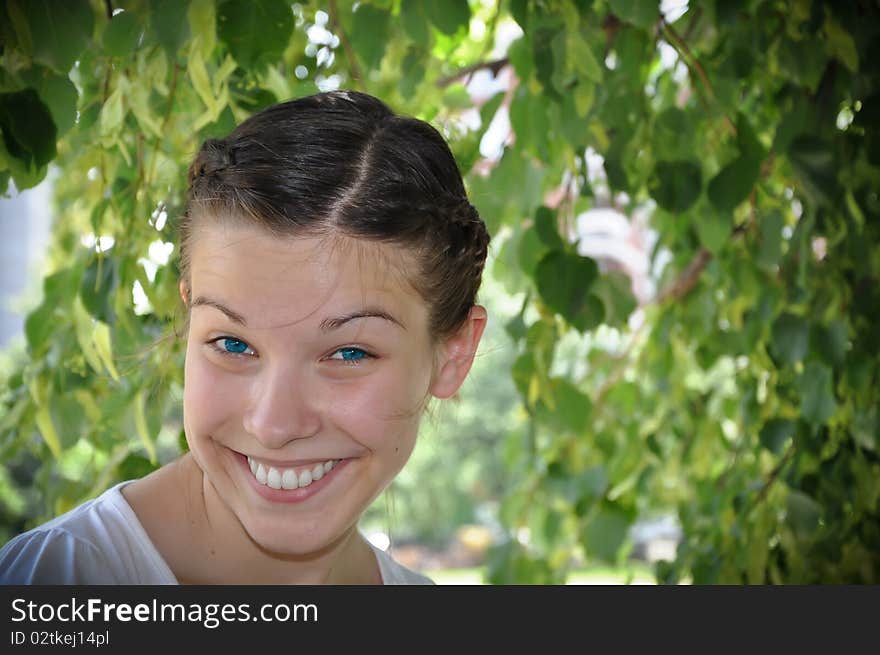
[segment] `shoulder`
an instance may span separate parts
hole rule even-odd
[[[376,547],[371,544],[380,568],[384,585],[431,585],[435,584],[431,579],[404,566],[395,560],[387,553]]]
[[[114,584],[113,572],[107,565],[100,538],[96,538],[97,527],[105,518],[100,505],[106,502],[105,495],[86,502],[67,513],[10,540],[0,551],[0,584]]]
[[[87,501],[69,512],[12,539],[0,551],[0,585],[83,585],[161,583],[162,567],[151,554],[153,550],[136,518],[118,489],[126,483],[120,483],[93,500]]]

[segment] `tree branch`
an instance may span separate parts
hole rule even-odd
[[[500,59],[488,61],[480,62],[467,66],[448,76],[438,79],[436,83],[437,87],[444,88],[461,79],[467,77],[480,70],[486,69],[492,72],[493,76],[497,76],[502,68],[510,63],[508,56]]]
[[[701,247],[693,259],[680,275],[658,295],[655,302],[658,304],[662,304],[669,300],[676,300],[680,299],[689,293],[697,283],[701,274],[713,256],[705,247]]]
[[[792,457],[795,449],[794,442],[788,448],[785,453],[776,466],[769,474],[751,506],[745,515],[748,515],[757,505],[761,503],[766,496],[770,488],[779,476]]]
[[[351,44],[338,18],[338,12],[336,0],[329,0],[328,6],[330,18],[330,25],[331,31],[338,35],[349,63],[351,76],[354,83],[355,88],[363,90],[364,86],[364,79]]]
[[[700,81],[704,90],[712,104],[717,106],[717,98],[715,94],[714,89],[706,74],[705,70],[697,58],[690,49],[686,42],[679,36],[672,26],[661,17],[660,23],[664,31],[669,38],[670,45],[674,48],[690,71],[692,77],[696,76]],[[736,135],[736,129],[733,123],[727,115],[723,113],[723,119],[728,130],[731,134]]]

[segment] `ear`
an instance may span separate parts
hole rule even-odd
[[[182,278],[179,282],[179,291],[181,298],[185,306],[189,304],[188,293],[187,287],[185,282]]]
[[[487,323],[487,313],[484,307],[477,305],[472,307],[464,323],[457,333],[445,341],[440,347],[440,357],[436,367],[436,373],[429,390],[432,395],[441,399],[449,398],[455,394],[463,383],[471,367],[481,338]]]

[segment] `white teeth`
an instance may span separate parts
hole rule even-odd
[[[296,473],[291,469],[286,469],[283,474],[282,479],[282,487],[287,490],[292,489],[296,489],[298,486],[298,479]]]
[[[267,475],[267,485],[274,489],[280,489],[282,485],[282,478],[281,474],[278,470],[271,466]]]
[[[267,467],[248,456],[248,464],[257,481],[274,489],[282,489],[290,490],[307,486],[313,482],[322,479],[340,460],[330,460],[317,464],[311,469],[304,470],[298,474],[294,469],[277,469],[273,467]]]
[[[299,487],[304,487],[309,485],[312,481],[311,471],[307,470],[301,473],[299,477]]]

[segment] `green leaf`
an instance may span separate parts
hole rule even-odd
[[[114,324],[113,296],[116,288],[117,280],[116,270],[118,261],[110,257],[97,257],[83,273],[79,290],[79,295],[85,308],[94,318],[110,325]]]
[[[88,0],[28,0],[20,5],[26,15],[33,43],[33,53],[34,59],[51,67],[60,73],[67,74],[88,45],[91,38],[94,24],[94,15]]]
[[[772,273],[776,271],[782,254],[782,247],[783,239],[782,232],[784,225],[784,216],[778,211],[773,211],[767,214],[761,215],[759,223],[760,235],[760,244],[756,258],[757,265],[764,270]]]
[[[811,341],[814,351],[820,354],[824,361],[830,365],[836,367],[840,366],[844,363],[849,345],[848,327],[844,320],[833,320],[826,326],[814,325],[811,334]]]
[[[588,427],[588,423],[592,410],[592,404],[588,396],[581,391],[565,378],[551,380],[552,392],[556,401],[557,410],[560,421],[569,431],[575,434],[582,434]]]
[[[603,74],[602,69],[588,43],[579,30],[570,30],[565,33],[566,37],[567,55],[575,71],[588,80],[599,83],[603,80]]]
[[[596,514],[592,516],[582,532],[582,544],[588,557],[597,558],[608,563],[615,563],[618,553],[626,538],[631,522],[630,514],[612,503],[604,503]]]
[[[188,3],[177,0],[152,0],[150,16],[151,20],[151,28],[156,42],[164,48],[171,62],[176,61],[178,51],[189,35],[189,23],[187,17]],[[255,8],[254,15],[257,13],[256,8],[260,4],[259,0],[255,0],[251,3]],[[260,34],[261,43],[267,31],[261,31],[252,34]],[[266,30],[270,27],[266,26]]]
[[[146,390],[142,389],[135,397],[134,402],[134,414],[136,430],[146,451],[147,451],[151,463],[156,463],[158,459],[155,443],[155,435],[148,425],[146,407]]]
[[[792,421],[784,419],[776,419],[768,420],[761,429],[759,436],[760,442],[766,449],[775,454],[780,454],[788,441],[794,436],[796,424]]]
[[[574,478],[577,484],[578,492],[578,504],[582,506],[584,502],[594,502],[602,497],[608,489],[609,482],[607,473],[605,467],[601,465],[597,465],[586,469]]]
[[[451,36],[456,34],[460,28],[468,29],[470,18],[470,8],[467,0],[424,0],[423,4],[425,13],[432,23],[443,33]]]
[[[34,66],[21,73],[21,78],[25,85],[34,89],[49,110],[57,129],[57,139],[68,131],[75,124],[78,98],[78,91],[67,75],[59,75],[42,66]]]
[[[544,205],[536,209],[534,221],[536,230],[542,242],[551,249],[564,250],[565,245],[558,231],[556,221],[556,215],[554,211]]]
[[[20,160],[29,168],[42,168],[56,156],[56,145],[57,129],[49,110],[32,88],[17,92],[0,94],[0,128],[6,148],[10,154]]]
[[[687,161],[661,161],[656,164],[653,177],[649,187],[652,196],[659,206],[673,213],[681,213],[687,211],[696,201],[702,191],[702,177],[699,162],[692,160]]]
[[[100,128],[99,132],[102,138],[112,141],[119,132],[123,124],[125,115],[124,94],[124,86],[121,82],[103,104],[101,108],[99,124]]]
[[[6,17],[2,15],[3,8],[0,6],[0,28],[4,29],[0,33],[10,44],[17,41],[18,48],[25,54],[29,56],[33,56],[33,41],[28,22],[27,17],[21,5],[26,0],[8,0],[5,4]],[[5,24],[5,19],[8,19],[9,25]],[[10,33],[4,30],[11,28]]]
[[[556,433],[566,433],[576,435],[583,435],[589,426],[588,421],[592,411],[592,404],[588,396],[581,391],[566,378],[553,378],[548,381],[548,385],[542,385],[540,390],[539,397],[541,401],[536,407],[538,417],[542,424],[546,425]]]
[[[806,87],[811,93],[815,92],[827,64],[827,55],[815,40],[806,38],[798,41],[790,39],[782,39],[778,52],[778,62],[784,73],[796,83]]]
[[[477,131],[470,132],[465,136],[457,139],[450,144],[455,159],[459,169],[466,174],[473,166],[480,155],[479,149],[481,136]]]
[[[470,108],[472,105],[470,95],[464,84],[458,83],[454,83],[449,86],[443,91],[442,100],[443,105],[452,110],[462,110]]]
[[[609,5],[612,12],[619,18],[624,21],[646,30],[651,29],[660,17],[659,4],[654,0],[609,0]]]
[[[216,8],[213,0],[192,0],[187,13],[190,30],[193,38],[199,40],[201,52],[207,57],[211,55],[216,45],[217,33],[217,25]]]
[[[425,12],[425,3],[421,0],[402,0],[399,17],[404,30],[411,40],[421,47],[425,47],[429,45],[430,33],[428,27],[428,18]]]
[[[516,40],[510,45],[508,52],[508,56],[513,67],[520,79],[529,79],[534,68],[534,63],[532,53],[532,40],[529,34],[525,34]]]
[[[523,398],[527,398],[531,382],[535,374],[535,365],[534,356],[531,351],[527,351],[517,357],[511,367],[511,372],[513,380],[518,391]]]
[[[730,214],[726,215],[710,210],[703,215],[695,219],[697,233],[702,244],[712,253],[717,256],[730,241],[731,233],[731,225]]]
[[[787,501],[786,521],[799,537],[806,538],[813,534],[818,527],[822,512],[822,507],[812,498],[806,494],[796,490],[790,490]]]
[[[838,169],[831,146],[828,142],[812,135],[801,135],[793,139],[788,149],[788,157],[794,171],[804,189],[816,203],[832,205],[837,194],[837,173]]]
[[[408,98],[414,95],[419,84],[424,77],[425,71],[424,61],[425,54],[415,48],[411,48],[404,59],[401,68],[401,76],[398,84],[400,92],[404,97]]]
[[[242,68],[248,69],[255,68],[259,62],[271,62],[279,60],[287,46],[294,28],[294,18],[289,3],[279,0],[227,0],[217,6],[218,36],[228,47],[233,57]]]
[[[27,316],[24,328],[29,350],[35,356],[39,356],[42,352],[47,339],[52,333],[54,325],[52,319],[54,314],[55,304],[45,302]]]
[[[510,5],[510,11],[511,15],[521,28],[525,31],[528,26],[530,10],[529,5],[529,0],[511,0]]]
[[[563,63],[555,61],[553,46],[557,36],[563,34],[561,26],[555,23],[548,23],[536,28],[531,36],[532,52],[536,76],[543,88],[545,93],[554,99],[558,99],[559,93],[553,82],[556,65]]]
[[[820,363],[811,361],[806,366],[799,383],[799,389],[801,397],[801,413],[806,420],[815,425],[822,425],[836,413],[837,406],[833,390],[833,378],[831,370],[825,365]]]
[[[390,12],[365,4],[360,4],[354,14],[352,31],[350,38],[354,49],[367,68],[379,68],[388,40],[388,33],[390,21]]]
[[[610,271],[601,275],[596,281],[593,288],[593,293],[603,304],[605,316],[603,322],[613,327],[621,327],[625,326],[632,312],[637,307],[637,302],[632,290],[632,282],[627,274],[617,271]]]
[[[52,420],[48,406],[43,406],[35,413],[35,421],[42,436],[52,454],[56,459],[61,456],[61,443],[55,426]]]
[[[604,156],[604,168],[609,186],[614,190],[629,192],[629,182],[626,171],[623,164],[623,153],[627,143],[623,137],[619,137],[614,139],[610,147]]]
[[[714,207],[720,212],[724,213],[731,212],[748,197],[758,177],[760,170],[760,162],[746,157],[739,157],[722,169],[708,184],[707,194]]]
[[[57,134],[59,138],[69,131],[75,123],[77,110],[78,95],[76,87],[67,76],[53,76],[46,76],[37,88],[39,94],[44,103],[48,106],[57,129]]]
[[[690,116],[684,111],[676,107],[671,107],[658,114],[656,118],[652,135],[652,142],[657,156],[661,159],[677,160],[682,161],[685,157],[694,155],[694,117]]]
[[[604,308],[600,300],[589,292],[598,275],[598,267],[593,259],[574,254],[552,251],[541,259],[535,271],[535,280],[539,294],[548,307],[556,312],[581,331],[585,331],[600,323],[604,316]]]
[[[98,320],[93,327],[92,337],[97,355],[111,376],[114,381],[118,381],[120,377],[118,372],[115,367],[112,349],[112,340],[108,324]]]
[[[521,269],[529,276],[534,277],[538,264],[547,253],[549,249],[546,243],[542,239],[536,228],[532,228],[524,231],[521,236],[517,248],[517,256]]]
[[[834,21],[829,12],[824,27],[826,38],[826,47],[829,54],[839,60],[853,73],[857,73],[859,69],[859,59],[858,50],[854,40],[853,35],[844,29]]]
[[[788,313],[783,313],[774,323],[772,329],[771,347],[774,355],[786,364],[793,365],[803,359],[807,353],[809,341],[809,323],[801,317]]]
[[[152,472],[156,469],[156,465],[146,458],[137,454],[129,454],[122,462],[117,469],[117,475],[120,480],[132,480],[144,477]]]
[[[740,113],[736,125],[739,156],[723,168],[709,183],[707,191],[709,199],[717,210],[723,213],[731,212],[749,196],[758,178],[765,153],[748,120]]]
[[[105,51],[112,56],[123,58],[129,57],[135,49],[143,29],[139,19],[133,11],[124,11],[114,15],[105,30],[103,36],[103,43]]]

